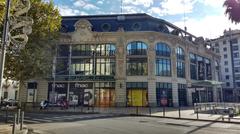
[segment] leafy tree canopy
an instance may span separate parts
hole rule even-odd
[[[52,65],[53,50],[57,39],[58,39],[58,32],[61,25],[61,17],[59,11],[54,6],[52,1],[47,3],[42,0],[31,0],[31,7],[26,15],[32,18],[34,22],[32,26],[32,33],[28,36],[29,40],[24,49],[20,50],[20,52],[16,54],[12,53],[13,51],[12,45],[9,46],[7,51],[6,58],[4,76],[7,80],[8,79],[18,80],[22,82],[29,79],[34,78],[46,78],[50,74]],[[3,10],[4,8],[5,0],[0,0],[0,20],[1,28],[3,23],[2,19],[4,12]],[[17,0],[13,0],[11,7],[15,4]]]
[[[229,20],[232,20],[230,21],[237,23],[235,24],[240,23],[240,0],[225,0],[224,4],[223,5],[225,8],[226,6],[225,14],[228,15]]]

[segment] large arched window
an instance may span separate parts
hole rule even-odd
[[[167,44],[163,43],[157,43],[156,47],[155,48],[157,57],[158,56],[163,56],[170,57],[171,53],[171,49],[170,48]]]
[[[148,71],[147,64],[147,45],[144,43],[140,41],[134,41],[136,42],[132,42],[127,45],[127,74],[128,76],[132,76],[147,75]]]
[[[147,44],[143,43],[145,42],[137,41],[136,41],[129,43],[127,46],[127,54],[130,55],[147,55]]]
[[[156,58],[156,75],[159,76],[171,76],[171,60],[170,56],[171,54],[171,50],[169,46],[167,44],[163,43],[159,43],[155,46]]]
[[[181,47],[177,47],[176,49],[177,63],[177,77],[185,78],[185,64],[184,61],[185,63],[184,59],[185,61],[185,56],[184,51]]]
[[[197,58],[196,54],[192,53],[189,54],[190,64],[190,73],[191,79],[197,80],[197,71],[198,73],[197,68]]]
[[[179,47],[177,47],[176,51],[177,59],[184,60],[185,58],[185,56],[183,48]]]

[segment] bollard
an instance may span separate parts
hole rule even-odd
[[[199,119],[198,110],[198,106],[197,108],[197,112],[196,110],[197,116],[197,121]]]
[[[17,116],[16,124],[19,124],[20,120],[21,109],[18,109]]]
[[[6,107],[6,110],[5,113],[6,111],[5,115],[6,113],[5,118],[5,123],[8,123],[8,104]]]
[[[180,105],[178,109],[179,117],[180,119],[181,117],[181,109]]]
[[[12,134],[15,134],[15,130],[16,124],[17,115],[15,114],[14,113],[14,117],[12,129]]]
[[[24,111],[22,111],[21,114],[21,119],[20,126],[20,130],[24,129],[23,128],[24,118]]]
[[[149,107],[149,114],[151,117],[151,107]]]
[[[163,117],[165,117],[165,106],[163,106]]]
[[[136,114],[137,116],[139,111],[138,110],[138,106],[136,106]]]
[[[94,106],[92,106],[92,113],[94,113]]]

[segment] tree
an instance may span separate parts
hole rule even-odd
[[[61,24],[61,17],[59,11],[54,6],[52,0],[48,3],[42,1],[44,0],[31,0],[31,7],[27,14],[29,16],[33,18],[34,22],[32,28],[32,32],[29,36],[29,40],[24,49],[21,49],[17,54],[12,52],[15,50],[13,49],[11,43],[7,51],[5,64],[4,77],[7,79],[18,80],[21,82],[33,78],[45,78],[51,74],[52,60],[54,54],[53,52],[55,44],[58,38],[58,35]],[[0,2],[4,0],[0,0]],[[17,1],[13,1],[13,3]],[[2,16],[0,13],[0,17]],[[0,20],[1,22],[1,17]],[[1,24],[2,26],[2,21]]]
[[[223,5],[225,8],[226,6],[225,14],[228,15],[229,20],[232,20],[230,21],[237,23],[235,24],[240,23],[240,0],[225,0],[224,4]]]

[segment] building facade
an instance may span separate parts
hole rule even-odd
[[[22,85],[21,92],[21,96],[22,102],[37,102],[47,99],[51,102],[56,102],[61,99],[69,100],[69,104],[97,106],[164,106],[184,106],[191,105],[196,102],[209,102],[221,100],[221,86],[211,84],[215,81],[218,81],[219,65],[220,56],[206,47],[207,45],[202,38],[198,38],[191,34],[186,32],[166,21],[152,17],[146,14],[126,14],[122,15],[75,16],[63,17],[61,33],[61,37],[57,45],[56,56],[53,62],[53,73],[52,77],[45,80],[36,79],[26,82],[25,89]]]
[[[215,52],[220,54],[221,56],[221,60],[220,64],[221,68],[221,75],[222,81],[224,81],[223,87],[224,101],[233,102],[239,102],[240,98],[240,92],[239,94],[240,88],[240,55],[239,57],[240,49],[240,30],[233,30],[229,29],[228,31],[224,31],[224,34],[218,38],[211,40],[211,43]]]

